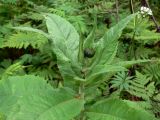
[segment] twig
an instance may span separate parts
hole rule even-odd
[[[157,32],[160,32],[160,27],[157,22],[153,14],[151,16],[154,23],[157,29]],[[149,3],[148,4],[147,0],[144,0],[144,1],[146,5],[146,7],[147,7],[151,10]]]
[[[133,0],[130,0],[130,8],[132,15],[134,13],[133,2]]]

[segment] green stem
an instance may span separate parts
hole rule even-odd
[[[79,50],[78,59],[81,64],[83,64],[83,57],[84,59],[83,50],[83,45],[84,41],[82,37],[82,35],[80,35]]]

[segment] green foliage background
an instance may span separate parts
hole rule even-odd
[[[149,120],[160,119],[160,30],[158,31],[157,24],[160,28],[160,0],[68,0],[0,0],[0,120],[91,120]],[[147,15],[144,17],[139,13],[141,6],[146,6],[146,1],[150,6],[154,16]]]

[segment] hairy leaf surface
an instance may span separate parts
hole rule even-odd
[[[0,83],[0,112],[1,112],[7,116],[7,120],[69,120],[73,118],[79,114],[83,106],[83,101],[80,99],[74,97],[75,93],[71,90],[66,88],[58,89],[53,89],[50,85],[45,82],[45,80],[39,77],[31,76],[32,75],[28,75],[24,76],[18,76],[10,77],[6,80],[2,80]]]
[[[155,118],[150,114],[144,110],[142,109],[136,108],[138,107],[133,107],[133,105],[127,105],[130,103],[127,103],[121,100],[114,99],[111,99],[107,100],[101,101],[95,104],[88,110],[87,115],[89,118],[89,120],[145,120],[143,119],[148,120],[154,120]]]

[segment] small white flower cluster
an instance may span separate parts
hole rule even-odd
[[[141,14],[144,15],[149,14],[147,15],[152,15],[152,10],[146,7],[142,6],[140,10]]]

